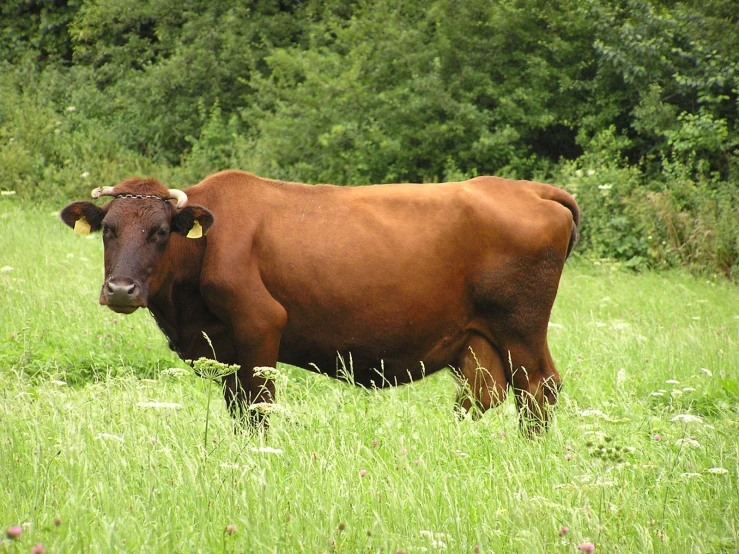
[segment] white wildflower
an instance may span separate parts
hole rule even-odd
[[[627,379],[627,374],[624,368],[620,368],[617,373],[616,378],[616,384],[619,388],[623,386]]]
[[[593,169],[588,169],[586,173],[588,177],[589,176],[592,176],[597,172]]]
[[[447,548],[447,543],[453,540],[451,536],[445,533],[435,532],[428,530],[420,530],[419,534],[430,541],[430,545],[434,548],[438,550],[443,550]]]
[[[695,439],[691,438],[681,438],[683,439],[679,439],[674,443],[678,446],[682,446],[691,447],[697,448],[700,447],[700,443]]]
[[[674,384],[672,385],[680,384],[678,380],[673,379],[669,379],[665,381],[668,384]]]
[[[258,403],[250,404],[249,409],[252,410],[257,411],[263,414],[283,414],[287,413],[286,408],[278,404],[265,402]]]
[[[175,367],[174,367],[163,370],[161,373],[163,375],[178,376],[182,376],[186,375],[190,373],[187,369]]]
[[[580,169],[578,169],[575,171],[575,175],[578,177],[582,177],[583,173],[584,172]]]
[[[695,388],[691,387],[685,387],[681,390],[684,392],[695,392],[696,390]]]
[[[626,329],[630,327],[630,324],[629,324],[625,322],[617,322],[612,324],[612,328],[615,330],[621,330]]]
[[[15,269],[12,267],[7,265],[0,268],[0,272],[6,273],[7,272],[13,271]]]
[[[48,382],[51,384],[53,384],[57,386],[64,386],[68,384],[65,382],[66,381],[53,379]]]
[[[603,185],[599,185],[597,188],[600,190],[605,191],[611,190],[613,186],[612,184],[607,184]]]
[[[80,174],[80,177],[84,179],[86,179],[90,176],[90,172],[88,171],[84,171],[84,172]]]
[[[280,449],[267,446],[263,447],[252,447],[251,449],[253,452],[279,455],[283,454],[283,450],[281,449]]]
[[[700,417],[690,414],[680,414],[673,417],[671,421],[675,422],[692,423],[704,423]]]
[[[0,196],[11,196],[16,195],[16,191],[12,190],[8,190],[6,191],[0,191]]]
[[[257,366],[253,368],[253,374],[266,380],[275,380],[279,378],[281,374],[276,368],[268,366]]]
[[[172,402],[165,402],[154,401],[150,402],[138,402],[136,407],[147,408],[153,408],[160,409],[158,408],[170,409],[174,409],[182,407],[182,405],[178,403]]]
[[[455,450],[455,454],[460,457],[466,458],[467,457],[470,455],[460,450]]]
[[[709,369],[705,368],[700,368],[700,372],[701,372],[705,374],[710,377],[711,375],[712,377],[712,373]]]
[[[699,477],[702,475],[699,473],[691,472],[687,472],[685,473],[681,473],[680,476],[682,478],[688,479],[690,478]]]
[[[67,112],[76,112],[77,110],[78,109],[74,106],[68,106],[66,109]]]
[[[118,441],[119,442],[125,442],[123,437],[118,435],[107,433],[99,433],[96,438],[101,439]]]
[[[196,375],[204,379],[212,380],[216,380],[231,374],[235,373],[240,369],[240,365],[230,365],[221,363],[217,361],[202,357],[197,360],[192,361],[188,361],[195,371]],[[205,340],[211,341],[204,332]]]
[[[562,329],[565,327],[561,324],[557,323],[549,322],[548,325],[549,328],[553,328]]]
[[[670,394],[674,397],[679,397],[683,395],[683,391],[678,389],[674,389],[676,390],[672,390]]]
[[[708,473],[719,475],[727,474],[728,470],[722,467],[714,467],[706,470],[707,474]]]
[[[592,409],[587,409],[579,412],[580,417],[587,417],[592,416],[607,419],[608,416],[601,411],[600,410]]]
[[[599,486],[613,486],[617,484],[617,481],[613,480],[606,479],[601,476],[600,476],[596,479],[595,484]]]

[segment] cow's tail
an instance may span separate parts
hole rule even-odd
[[[576,244],[578,240],[579,234],[578,230],[580,222],[580,210],[574,197],[563,189],[552,187],[552,194],[549,199],[557,202],[570,210],[573,220],[573,224],[567,251],[566,257],[568,257]]]

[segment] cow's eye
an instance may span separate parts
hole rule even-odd
[[[169,234],[169,230],[167,228],[163,227],[160,227],[156,234],[158,238],[164,238]]]

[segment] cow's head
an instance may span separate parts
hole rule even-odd
[[[213,215],[206,209],[199,206],[186,206],[188,199],[186,194],[181,191],[167,188],[155,180],[134,178],[125,181],[114,187],[101,187],[92,191],[92,197],[110,196],[114,199],[101,207],[85,201],[71,203],[62,210],[61,219],[80,234],[103,230],[105,277],[100,296],[100,303],[119,313],[131,313],[140,307],[146,307],[150,297],[156,293],[169,268],[164,255],[173,233],[195,239],[204,236],[213,224]]]

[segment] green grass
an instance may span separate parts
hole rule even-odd
[[[596,542],[596,552],[736,552],[739,548],[739,290],[726,282],[694,278],[682,273],[637,275],[576,260],[567,267],[553,314],[549,345],[566,383],[552,428],[541,439],[529,440],[519,435],[514,406],[509,401],[477,422],[453,417],[454,380],[445,372],[416,384],[387,391],[364,391],[286,366],[277,396],[286,413],[273,415],[268,437],[236,435],[221,400],[212,404],[207,448],[203,448],[207,388],[214,386],[191,374],[173,375],[162,370],[185,365],[167,350],[164,338],[146,312],[120,317],[96,304],[103,271],[101,241],[77,236],[50,215],[0,206],[0,487],[0,528],[31,523],[18,541],[4,540],[0,551],[28,552],[34,543],[43,543],[49,552],[104,551],[159,552],[424,552],[474,552],[575,552],[582,541]],[[701,422],[673,421],[679,414],[694,414]],[[228,524],[237,526],[234,534],[223,532]]]

